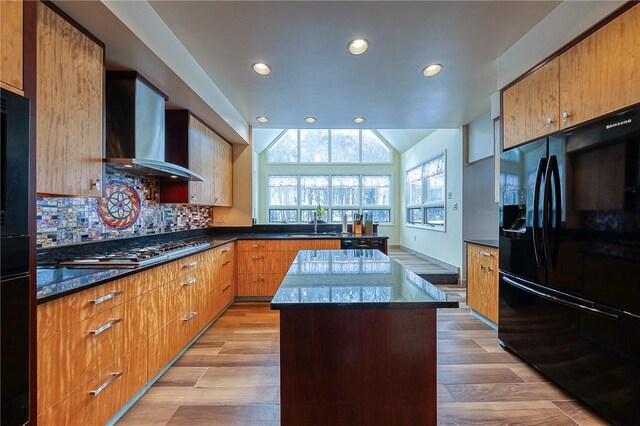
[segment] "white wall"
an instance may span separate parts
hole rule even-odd
[[[467,162],[471,163],[494,155],[494,147],[493,122],[490,116],[490,110],[488,112],[478,117],[469,124],[468,143],[468,157]]]
[[[463,240],[462,235],[462,218],[463,152],[462,129],[439,129],[402,154],[400,164],[401,177],[406,171],[445,150],[446,154],[447,170],[446,189],[447,193],[451,193],[451,198],[446,200],[446,232],[435,231],[410,225],[403,224],[401,231],[401,245],[408,248],[458,267],[462,267]],[[401,184],[402,196],[403,201],[405,188]],[[453,210],[456,203],[458,208]]]

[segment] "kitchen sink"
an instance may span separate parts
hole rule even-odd
[[[316,232],[318,233],[310,232],[300,232],[298,233],[291,233],[287,234],[287,236],[296,237],[311,237],[309,238],[316,237],[334,237],[338,236],[338,234],[334,232]]]

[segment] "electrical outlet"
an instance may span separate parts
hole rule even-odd
[[[451,199],[452,197],[452,192],[448,192],[448,199]]]
[[[453,210],[457,210],[458,208],[458,203],[454,203],[452,208]]]
[[[417,236],[414,236],[414,241],[417,241]]]

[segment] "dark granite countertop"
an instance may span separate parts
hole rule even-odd
[[[458,302],[449,299],[445,292],[416,275],[394,260],[376,250],[304,250],[299,252],[271,303],[271,309],[348,308],[458,308]]]
[[[188,256],[198,252],[198,250],[187,254],[141,267],[130,269],[115,268],[111,269],[99,268],[67,268],[55,267],[55,263],[46,263],[37,268],[37,304],[43,303],[120,278]],[[377,238],[387,239],[387,236],[380,234],[369,234],[365,235],[357,234],[322,234],[305,236],[301,235],[292,236],[287,233],[237,233],[200,235],[189,240],[205,241],[212,244],[199,251],[204,251],[237,240],[268,239],[312,239]],[[120,241],[122,245],[132,246],[138,244],[134,238]],[[75,247],[82,253],[90,249],[91,244],[83,244]],[[63,248],[62,252],[73,253],[73,248]],[[113,244],[117,241],[110,241],[109,244]]]
[[[468,243],[476,244],[486,246],[488,247],[499,248],[499,242],[496,238],[496,240],[475,239],[474,239],[465,239],[464,241]]]

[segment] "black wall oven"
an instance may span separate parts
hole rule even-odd
[[[501,157],[499,338],[502,344],[616,424],[640,424],[640,313],[640,108],[634,108],[504,152]]]
[[[29,311],[30,291],[29,258],[30,239],[28,230],[29,158],[29,103],[27,99],[0,88],[0,102],[1,118],[0,133],[1,145],[0,158],[1,164],[0,201],[1,205],[0,218],[0,348],[0,396],[1,400],[0,425],[24,425],[29,419],[29,342],[30,336]]]

